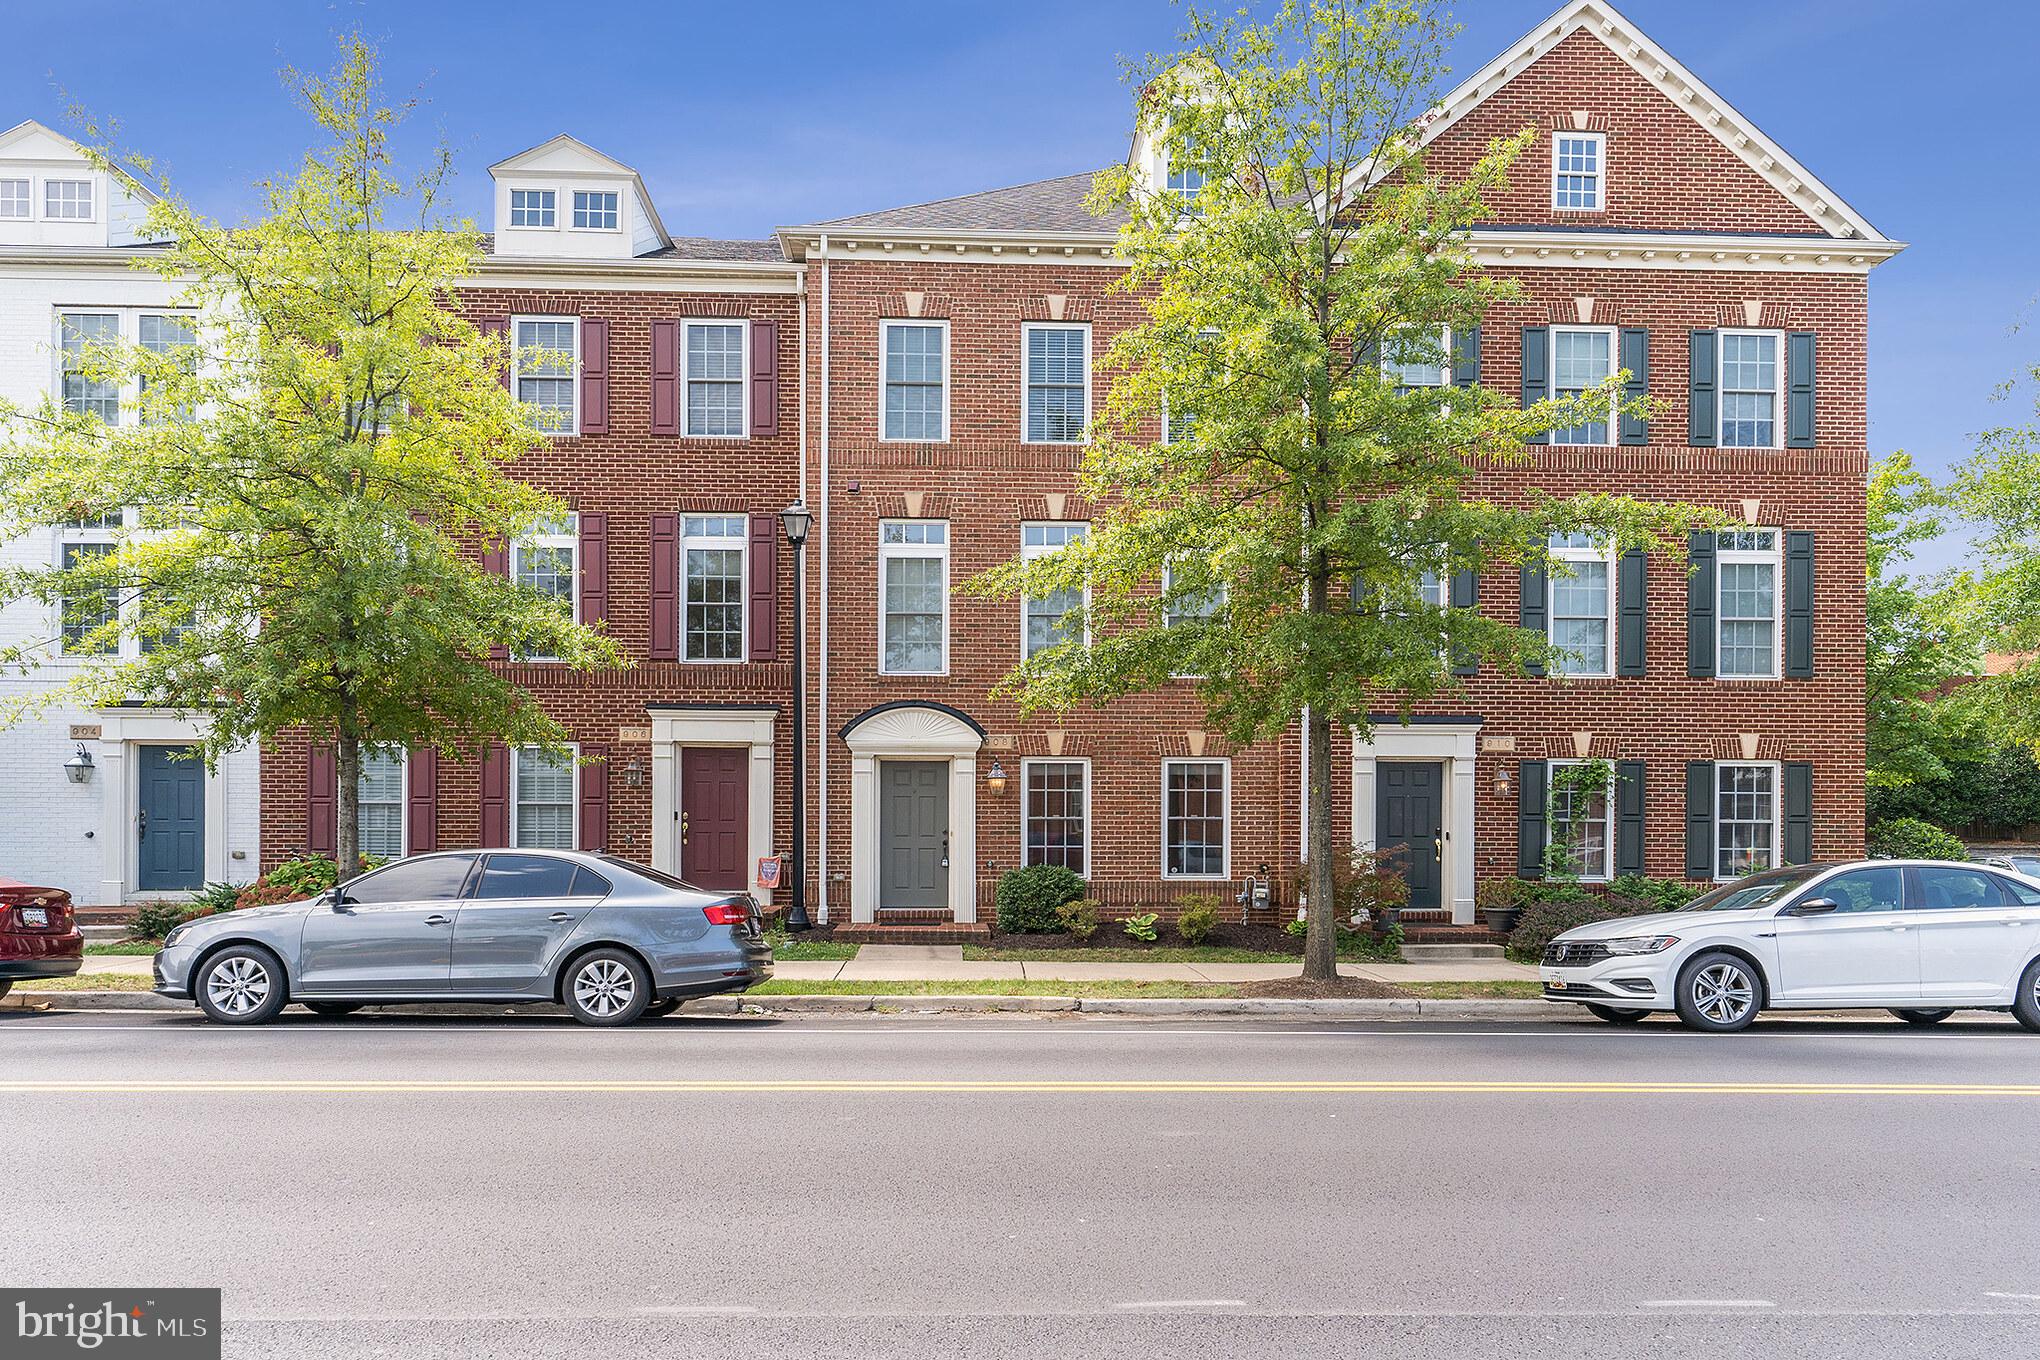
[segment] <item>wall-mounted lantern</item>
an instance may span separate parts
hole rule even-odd
[[[986,777],[987,787],[992,795],[1002,795],[1006,789],[1008,778],[999,760],[995,756]]]
[[[75,784],[84,784],[89,782],[95,766],[91,755],[81,742],[76,748],[75,754],[62,765],[68,781]]]

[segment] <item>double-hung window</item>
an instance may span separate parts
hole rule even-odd
[[[366,858],[383,861],[401,858],[404,853],[405,758],[403,752],[363,748],[360,754],[360,767],[357,785],[357,809],[360,853]]]
[[[549,229],[556,227],[556,191],[552,189],[511,189],[510,222],[511,227]]]
[[[140,346],[157,360],[188,375],[194,372],[197,359],[196,336],[193,319],[187,316],[154,314],[141,314],[138,319],[138,337]],[[145,373],[139,380],[139,392],[146,403],[150,379]],[[175,419],[189,419],[190,413],[187,408],[168,413]],[[157,412],[158,419],[167,413]]]
[[[1169,760],[1164,763],[1163,792],[1164,873],[1166,877],[1223,878],[1228,874],[1229,764],[1226,760]]]
[[[60,394],[64,409],[69,413],[94,415],[109,425],[120,423],[121,382],[103,375],[112,348],[121,342],[121,316],[117,313],[62,313],[59,318]]]
[[[1553,395],[1558,398],[1577,397],[1606,381],[1613,374],[1613,333],[1606,329],[1555,327],[1551,328]],[[1578,426],[1551,430],[1549,438],[1553,445],[1608,445],[1614,414],[1614,399],[1611,394],[1608,413]]]
[[[1080,587],[1067,587],[1040,597],[1029,597],[1022,601],[1023,621],[1022,651],[1024,658],[1065,642],[1088,643],[1088,629],[1069,626],[1068,614],[1082,609],[1086,603],[1086,591]],[[1085,537],[1088,528],[1084,523],[1023,523],[1022,528],[1022,559],[1027,560],[1048,556]]]
[[[0,219],[27,219],[30,215],[30,181],[25,178],[0,178]]]
[[[573,226],[578,229],[615,230],[619,227],[619,194],[614,191],[577,191],[573,195]]]
[[[533,532],[510,545],[510,573],[516,583],[545,597],[556,605],[569,621],[577,619],[577,521],[570,514],[565,520],[538,524]],[[519,658],[528,661],[558,660],[551,656],[527,655]]]
[[[51,179],[44,182],[44,217],[50,220],[91,221],[94,216],[94,186],[92,180]]]
[[[694,437],[741,438],[746,432],[745,387],[745,337],[748,327],[741,321],[685,323],[685,378],[686,434]]]
[[[1452,341],[1449,327],[1435,332],[1414,331],[1399,336],[1385,348],[1381,361],[1382,373],[1394,381],[1399,393],[1407,394],[1415,389],[1451,386]]]
[[[565,850],[574,848],[574,817],[577,774],[574,749],[565,755],[555,757],[533,748],[518,748],[513,752],[511,802],[511,845],[520,848]]]
[[[946,322],[887,321],[881,321],[883,384],[881,437],[886,440],[936,442],[946,440],[947,413],[946,367],[948,330]]]
[[[119,652],[121,639],[101,631],[120,614],[120,595],[114,587],[78,585],[63,591],[59,604],[59,629],[62,653],[75,656],[111,655]],[[64,528],[59,546],[59,564],[64,571],[91,566],[115,553],[114,528],[119,522],[117,515],[110,524],[103,518]]]
[[[1779,807],[1777,765],[1768,763],[1721,763],[1716,766],[1716,792],[1715,839],[1717,879],[1728,880],[1773,867],[1777,862]]]
[[[740,662],[746,658],[745,617],[746,517],[739,515],[692,515],[684,517],[682,551],[684,578],[683,658],[695,662]]]
[[[946,671],[947,576],[948,564],[947,522],[939,521],[883,521],[880,526],[880,554],[881,672],[889,674],[926,674]]]
[[[1024,421],[1026,443],[1078,443],[1083,440],[1088,421],[1090,329],[1085,325],[1029,324],[1023,327],[1025,378]]]
[[[574,317],[533,317],[514,320],[513,389],[518,400],[528,406],[535,426],[549,433],[569,434],[578,428],[577,393],[579,322]]]
[[[1200,588],[1186,585],[1178,579],[1180,572],[1173,562],[1164,565],[1163,584],[1165,626],[1173,628],[1184,624],[1205,622],[1215,618],[1224,607],[1226,592],[1224,581],[1211,581]]]
[[[1721,532],[1717,538],[1716,561],[1718,645],[1716,675],[1725,678],[1774,678],[1778,677],[1780,561],[1776,529],[1740,529]]]
[[[1720,331],[1720,407],[1719,440],[1721,447],[1777,448],[1780,371],[1779,355],[1780,337],[1776,332]]]
[[[1026,760],[1022,764],[1023,862],[1028,865],[1045,864],[1069,868],[1082,876],[1088,874],[1089,763],[1081,760]]]
[[[1600,211],[1604,205],[1603,185],[1605,152],[1605,138],[1601,133],[1559,133],[1554,136],[1553,165],[1553,208],[1567,211]]]
[[[1613,566],[1609,548],[1588,533],[1555,533],[1548,542],[1548,638],[1556,653],[1551,660],[1551,668],[1558,674],[1590,676],[1611,675],[1611,643],[1615,602]]]
[[[1573,760],[1551,761],[1552,773],[1549,807],[1550,844],[1562,846],[1566,869],[1581,880],[1606,881],[1611,875],[1614,832],[1613,822],[1612,769],[1609,784],[1596,788],[1576,787],[1559,777],[1558,770],[1587,763]]]

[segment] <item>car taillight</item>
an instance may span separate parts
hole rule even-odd
[[[744,902],[729,902],[710,905],[704,908],[708,920],[712,925],[729,926],[743,925],[748,921],[749,909]]]

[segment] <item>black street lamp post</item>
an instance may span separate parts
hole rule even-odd
[[[798,500],[781,511],[782,524],[795,557],[794,621],[791,688],[793,710],[792,858],[787,929],[794,932],[805,931],[812,927],[806,904],[805,852],[806,846],[805,804],[806,774],[804,653],[805,649],[805,546],[813,516],[803,502]]]

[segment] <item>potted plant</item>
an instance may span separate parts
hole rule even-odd
[[[1522,892],[1524,885],[1520,879],[1489,879],[1478,884],[1476,890],[1476,904],[1486,929],[1506,937],[1516,928],[1522,909]]]

